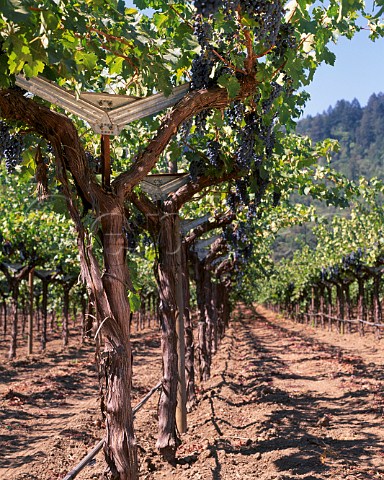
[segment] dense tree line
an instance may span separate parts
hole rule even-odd
[[[298,124],[298,132],[309,136],[315,142],[330,138],[337,140],[340,144],[340,150],[332,156],[332,166],[337,170],[343,173],[351,179],[356,180],[361,176],[368,178],[374,177],[383,178],[384,152],[384,93],[371,94],[366,106],[362,107],[356,98],[351,101],[341,100],[337,102],[335,106],[320,114],[302,119]]]

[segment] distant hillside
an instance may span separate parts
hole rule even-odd
[[[340,152],[334,155],[331,163],[332,167],[344,174],[350,179],[357,180],[361,175],[367,178],[378,177],[384,180],[384,93],[379,93],[371,96],[366,107],[361,107],[356,99],[351,102],[341,100],[336,103],[335,107],[330,107],[325,113],[307,117],[299,122],[297,128],[298,133],[310,136],[314,142],[330,138],[337,139],[341,147]],[[291,257],[294,251],[306,244],[315,246],[315,238],[311,230],[314,225],[309,224],[283,230],[278,234],[273,248],[273,257],[276,261]],[[341,211],[333,207],[328,207],[317,202],[313,202],[308,198],[300,198],[295,195],[292,199],[315,204],[319,215],[330,217],[334,215],[346,215],[349,210]]]
[[[356,98],[351,102],[343,100],[338,101],[334,107],[330,107],[327,111],[314,117],[310,116],[300,121],[297,127],[298,133],[310,136],[315,142],[328,138],[336,139],[340,142],[341,150],[332,160],[332,166],[355,181],[359,176],[384,178],[384,92],[370,96],[367,106],[361,107]]]

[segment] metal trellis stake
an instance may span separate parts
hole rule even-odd
[[[103,93],[85,92],[78,97],[73,93],[41,77],[27,78],[19,74],[16,79],[16,85],[30,92],[51,103],[61,107],[88,122],[94,131],[102,136],[102,183],[107,189],[110,185],[110,135],[119,135],[126,125],[133,121],[141,119],[159,112],[175,104],[182,99],[189,89],[189,84],[185,84],[175,88],[168,97],[161,93],[142,98],[132,96]]]

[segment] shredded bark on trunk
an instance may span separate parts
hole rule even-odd
[[[177,233],[175,227],[175,213],[167,212],[161,217],[158,244],[159,255],[157,271],[160,301],[160,318],[162,333],[161,337],[163,368],[162,390],[159,403],[159,433],[156,445],[163,457],[169,462],[174,463],[176,450],[181,443],[176,431],[176,416],[177,394],[178,366],[177,343],[176,324],[177,304],[175,295],[176,289],[176,274],[177,268],[175,255],[178,244],[176,237]]]

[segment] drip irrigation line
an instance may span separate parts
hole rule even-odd
[[[63,480],[73,480],[80,472],[96,455],[102,448],[104,444],[105,440],[101,439],[96,445],[81,461],[78,465],[71,470],[64,478]],[[161,386],[162,382],[160,381],[156,386],[152,388],[142,400],[133,408],[132,412],[134,417],[137,412]]]

